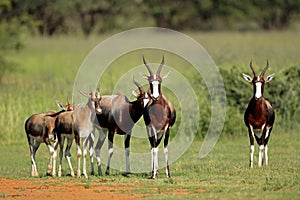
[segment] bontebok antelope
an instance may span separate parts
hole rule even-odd
[[[87,144],[91,135],[94,130],[94,121],[97,113],[102,111],[99,106],[99,96],[96,94],[100,94],[100,92],[91,92],[88,94],[80,92],[89,99],[85,107],[81,108],[76,108],[71,112],[67,112],[63,113],[56,118],[55,125],[55,133],[57,134],[58,140],[54,147],[55,152],[53,158],[53,168],[52,175],[56,177],[56,151],[59,143],[60,147],[60,161],[59,166],[58,175],[61,176],[61,169],[63,152],[64,138],[67,137],[67,145],[66,149],[65,154],[70,170],[72,176],[74,176],[74,172],[71,163],[70,158],[71,156],[70,149],[74,138],[76,143],[77,149],[77,177],[81,177],[80,163],[80,159],[83,153],[83,175],[87,178],[86,166]],[[83,152],[81,151],[80,144],[80,138],[82,139],[83,147]]]
[[[147,131],[148,137],[151,147],[151,178],[155,179],[158,169],[158,147],[164,135],[164,150],[166,169],[166,176],[170,178],[170,174],[168,162],[168,150],[169,130],[175,122],[176,116],[176,112],[172,104],[168,101],[166,97],[162,95],[161,88],[161,83],[163,79],[167,77],[169,73],[164,76],[160,75],[164,62],[164,58],[163,56],[162,61],[158,68],[157,72],[154,74],[150,67],[146,62],[143,56],[143,61],[150,75],[143,75],[144,78],[148,80],[150,87],[149,92],[148,90],[149,101],[145,107],[144,111],[143,116]]]
[[[268,165],[268,146],[267,146],[270,136],[275,118],[275,114],[270,102],[264,99],[263,95],[265,82],[268,82],[272,80],[275,74],[272,74],[264,78],[265,73],[269,67],[269,63],[267,60],[267,65],[262,71],[260,75],[257,75],[254,69],[251,60],[250,67],[253,73],[253,78],[250,76],[243,73],[244,79],[249,82],[253,84],[253,96],[250,101],[244,115],[244,121],[248,129],[249,136],[250,140],[250,162],[249,166],[252,168],[253,167],[254,149],[254,138],[255,138],[259,146],[258,166],[261,167],[263,163],[263,156],[265,159],[265,165]]]
[[[124,141],[126,161],[126,173],[130,173],[130,164],[129,160],[130,148],[130,144],[131,132],[134,125],[140,118],[142,116],[143,112],[145,97],[145,93],[141,85],[133,79],[134,84],[138,87],[139,91],[139,95],[133,91],[133,95],[135,96],[137,100],[130,102],[128,98],[122,94],[110,95],[106,95],[102,96],[100,102],[100,106],[102,110],[102,114],[97,114],[97,118],[98,122],[96,122],[98,129],[108,129],[108,143],[109,152],[106,172],[107,176],[110,172],[110,161],[113,154],[113,142],[114,134],[116,133],[124,136]],[[105,138],[101,139],[100,134],[95,149],[96,154],[98,169],[98,174],[102,175],[100,155],[100,151],[103,144]],[[99,130],[99,134],[102,132]]]
[[[49,150],[50,154],[50,159],[47,172],[48,175],[51,174],[52,168],[52,158],[54,153],[54,149],[51,143],[55,138],[56,137],[53,132],[53,130],[55,126],[55,121],[56,117],[52,117],[48,116],[50,114],[56,114],[56,116],[57,116],[65,111],[69,111],[73,110],[73,106],[68,99],[68,104],[64,107],[60,102],[56,102],[57,104],[62,110],[58,112],[51,110],[46,113],[34,114],[32,115],[26,120],[25,125],[25,130],[27,137],[30,150],[31,161],[32,165],[31,174],[33,176],[38,176],[38,172],[37,170],[35,156],[38,149],[40,145],[40,143],[45,143],[47,146]]]

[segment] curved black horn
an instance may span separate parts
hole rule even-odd
[[[158,75],[160,75],[162,68],[164,64],[164,55],[163,55],[161,63],[158,68],[157,72],[155,73]]]
[[[141,86],[137,81],[136,82],[133,75],[133,80],[134,84],[138,87],[142,87]]]
[[[153,74],[153,72],[150,67],[146,62],[144,57],[143,55],[143,60],[144,64],[149,72],[150,74],[151,77]]]
[[[265,73],[269,67],[269,61],[267,59],[267,65],[266,66],[261,73],[260,76],[264,76]]]
[[[252,71],[254,76],[256,76],[256,73],[253,67],[252,60],[250,62],[250,67]]]
[[[133,83],[137,86],[140,91],[143,91],[142,85],[140,84],[136,81],[135,80],[133,75]]]

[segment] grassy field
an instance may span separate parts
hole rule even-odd
[[[162,168],[158,179],[154,181],[148,179],[148,174],[133,174],[125,178],[120,171],[113,170],[111,176],[97,177],[91,177],[87,180],[79,179],[84,184],[96,183],[107,185],[113,184],[130,185],[137,182],[139,185],[134,192],[152,195],[146,198],[169,198],[182,199],[186,196],[165,192],[170,188],[186,191],[188,199],[206,198],[219,199],[299,199],[300,193],[299,173],[300,159],[299,155],[300,149],[300,136],[296,130],[287,130],[282,126],[275,126],[270,140],[269,151],[270,167],[260,169],[256,166],[251,171],[248,167],[249,153],[248,137],[240,114],[226,116],[226,122],[231,121],[230,125],[238,127],[233,130],[240,130],[231,134],[223,132],[221,138],[209,156],[203,159],[198,158],[199,151],[203,138],[198,136],[189,149],[181,158],[171,165],[172,179],[166,179]],[[111,35],[103,35],[101,36],[94,36],[87,39],[74,37],[30,38],[25,39],[25,49],[9,55],[10,60],[16,63],[17,69],[5,75],[0,86],[0,110],[1,114],[0,119],[0,150],[3,156],[0,160],[1,177],[5,177],[17,179],[30,179],[30,164],[29,151],[24,130],[24,121],[32,114],[46,111],[52,109],[58,109],[55,103],[57,99],[64,103],[68,97],[72,94],[74,78],[80,65],[89,52],[100,42]],[[299,31],[288,31],[286,32],[254,32],[250,33],[230,32],[213,32],[185,33],[200,43],[207,51],[218,66],[223,69],[235,66],[244,69],[246,73],[250,74],[248,67],[251,58],[259,69],[265,66],[266,60],[270,59],[271,65],[269,73],[275,73],[279,79],[283,69],[292,66],[300,66],[298,48],[300,46]],[[114,86],[114,82],[132,65],[141,64],[137,57],[132,56],[132,60],[122,61],[125,67],[116,68],[117,62],[112,67],[114,73],[107,71],[109,79],[102,81],[102,94],[110,94]],[[48,179],[43,174],[46,170],[48,158],[47,148],[42,144],[37,154],[38,168],[41,175],[40,179]],[[206,93],[205,89],[193,75],[193,71],[188,71],[195,90],[199,92],[199,98]],[[138,149],[140,140],[132,140],[132,149]],[[122,140],[121,136],[115,136],[116,144],[122,148]],[[184,63],[174,60],[169,63],[178,68]],[[145,138],[143,149],[149,148],[148,142]],[[75,181],[69,177],[62,177],[66,181]],[[205,100],[199,100],[200,106],[206,104]],[[161,53],[153,56],[160,59]],[[199,128],[198,135],[204,135]],[[75,164],[75,151],[72,160]],[[68,169],[64,168],[65,174]],[[251,90],[250,85],[247,91]],[[106,153],[106,149],[101,150]],[[257,165],[257,155],[255,161]]]
[[[300,178],[299,174],[300,158],[300,148],[299,144],[300,136],[296,132],[284,133],[280,133],[275,129],[271,138],[269,148],[269,156],[270,166],[261,168],[257,168],[257,147],[255,157],[255,165],[253,169],[248,169],[249,151],[248,138],[245,136],[230,137],[224,136],[220,139],[212,152],[205,159],[198,159],[199,151],[202,141],[196,140],[182,157],[170,166],[172,177],[169,179],[165,178],[164,169],[161,169],[159,176],[155,181],[148,179],[149,173],[133,174],[124,177],[120,171],[112,170],[111,176],[90,176],[88,180],[83,178],[78,179],[65,176],[60,179],[54,178],[57,182],[52,184],[61,184],[61,179],[65,182],[79,182],[83,187],[90,188],[93,183],[100,186],[118,186],[133,187],[132,193],[143,194],[150,195],[145,199],[180,199],[184,198],[189,199],[298,199],[300,194]],[[45,176],[48,158],[48,150],[44,145],[40,148],[37,157],[38,167],[40,174],[40,178],[30,178],[30,165],[29,150],[26,143],[16,143],[12,145],[1,145],[0,150],[4,156],[0,161],[1,176],[15,179],[44,180],[50,179]],[[64,175],[69,173],[64,159],[63,168]],[[75,164],[75,155],[72,160]],[[136,145],[133,139],[133,145]]]

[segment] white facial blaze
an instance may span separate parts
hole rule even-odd
[[[154,98],[158,98],[159,96],[159,81],[153,81],[152,84],[153,88],[153,92],[152,95]]]
[[[255,84],[256,89],[255,96],[258,100],[262,95],[261,89],[262,87],[262,83],[260,82],[258,82],[256,83]]]

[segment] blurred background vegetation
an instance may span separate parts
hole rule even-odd
[[[226,133],[233,134],[245,132],[245,128],[242,120],[245,107],[252,94],[251,86],[247,87],[240,76],[243,71],[249,73],[248,63],[252,58],[260,65],[268,59],[279,67],[270,71],[276,72],[275,78],[271,83],[266,85],[265,96],[269,97],[275,108],[278,115],[277,122],[282,129],[296,129],[300,127],[300,114],[299,110],[300,86],[299,40],[300,20],[300,0],[247,0],[243,1],[229,0],[167,0],[163,1],[153,0],[75,0],[71,1],[63,0],[0,0],[0,99],[2,103],[0,110],[6,117],[0,117],[0,127],[8,127],[2,130],[22,132],[20,128],[26,118],[32,113],[45,111],[49,97],[53,98],[53,92],[60,92],[64,98],[71,93],[72,82],[76,74],[76,70],[86,55],[95,45],[101,39],[120,31],[138,27],[151,26],[169,28],[187,33],[206,48],[220,69],[225,84],[228,104],[226,123],[224,129]],[[203,106],[205,102],[200,103],[201,107],[200,134],[205,133],[209,124],[210,112],[209,106]],[[194,77],[192,82],[199,91],[206,90],[205,84],[198,77]],[[22,99],[16,99],[14,91],[18,92]],[[67,66],[73,69],[70,76]],[[0,138],[6,140],[4,135],[0,133]],[[39,102],[33,102],[37,96]],[[63,74],[64,78],[59,78]],[[68,85],[69,89],[64,89]]]

